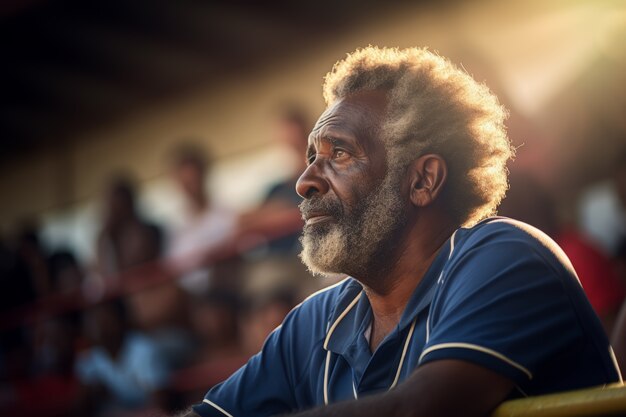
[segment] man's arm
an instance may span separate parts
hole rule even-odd
[[[366,417],[383,415],[393,417],[435,417],[458,416],[475,417],[486,416],[504,401],[515,385],[511,380],[483,367],[468,362],[456,360],[438,360],[421,365],[408,379],[389,392],[352,401],[348,401],[299,413],[296,417],[340,417],[352,415]]]
[[[457,417],[461,415],[467,417],[479,417],[488,416],[507,397],[514,385],[511,380],[485,368],[468,362],[456,360],[440,360],[427,363],[419,368],[406,380],[390,391],[356,400],[342,402],[324,407],[320,407],[294,415],[292,417],[343,417],[347,416],[376,417],[383,415],[391,417]],[[173,417],[198,417],[191,409]]]

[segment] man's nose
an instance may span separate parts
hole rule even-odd
[[[308,199],[312,197],[316,194],[322,195],[328,192],[329,184],[320,171],[320,167],[317,160],[307,167],[298,180],[296,184],[296,191],[302,198]]]

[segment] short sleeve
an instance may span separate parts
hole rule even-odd
[[[216,386],[209,391],[201,404],[193,406],[194,412],[203,417],[216,416],[267,416],[289,412],[295,408],[292,377],[289,361],[290,356],[288,352],[292,331],[295,309],[287,317],[282,325],[271,333],[260,352],[254,356],[241,368],[225,381]]]
[[[573,345],[582,332],[564,286],[579,286],[574,274],[558,259],[559,253],[552,250],[551,243],[547,246],[521,231],[488,238],[476,239],[460,249],[461,253],[452,260],[440,279],[441,288],[431,307],[427,342],[420,358],[420,364],[440,359],[456,359],[468,361],[485,367],[513,380],[518,385],[528,382],[542,363],[564,349]]]

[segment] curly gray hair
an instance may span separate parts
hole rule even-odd
[[[490,90],[444,58],[423,48],[396,49],[370,46],[356,51],[337,63],[325,78],[323,93],[327,105],[355,92],[366,90],[386,90],[389,103],[381,132],[388,148],[388,167],[395,170],[404,170],[419,154],[434,153],[444,158],[448,166],[448,181],[442,193],[450,213],[458,224],[468,226],[494,213],[508,187],[506,162],[515,155],[503,125],[508,113]]]

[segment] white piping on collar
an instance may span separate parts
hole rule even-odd
[[[324,404],[327,405],[329,404],[328,397],[328,377],[329,367],[331,352],[330,350],[327,351],[326,360],[324,373],[323,390]]]
[[[363,293],[363,289],[352,301],[340,315],[335,321],[328,331],[325,341],[323,346],[325,350],[328,350],[328,344],[331,336],[335,329],[339,323],[348,313],[354,306],[356,304]]]
[[[455,244],[455,236],[457,232],[460,229],[456,229],[453,233],[451,237],[451,244],[450,251],[448,259],[450,259],[451,256],[454,250]]]
[[[362,290],[335,321],[328,331],[324,344],[324,348],[327,352],[325,364],[323,387],[324,404],[329,405],[328,394],[328,376],[331,352],[328,348],[330,337],[339,323],[357,303],[363,292]],[[397,385],[408,348],[416,325],[417,317],[415,317],[405,340],[403,349],[394,380],[388,390],[392,389]],[[451,237],[450,252],[448,258],[449,260],[453,253],[457,228]],[[356,388],[353,380],[353,391],[355,398],[358,398]],[[428,322],[430,317],[428,317],[426,326],[427,336],[428,341]],[[441,274],[437,282],[440,283],[443,276],[443,274]]]
[[[396,373],[394,380],[389,389],[390,390],[395,387],[398,381],[406,354],[408,349],[409,344],[415,328],[417,317],[415,317],[411,326],[408,334],[405,341],[402,353],[398,367]]]
[[[323,347],[327,352],[325,364],[324,375],[323,388],[324,404],[328,406],[328,377],[330,362],[331,352],[328,348],[328,344],[331,336],[339,322],[343,319],[359,300],[363,292],[363,289],[352,301],[344,310],[335,321],[328,331]]]
[[[456,229],[453,233],[450,239],[450,250],[448,258],[448,260],[450,260],[452,256],[455,246],[455,236],[459,229]],[[426,343],[430,342],[429,341],[430,333],[430,309],[427,317],[426,326]],[[443,270],[442,270],[439,277],[437,281],[437,284],[441,284],[443,281]]]
[[[450,250],[448,258],[449,261],[453,253],[455,246],[455,236],[459,229],[456,229],[453,233],[450,239]],[[443,280],[443,271],[442,271],[438,279],[437,284],[440,284]]]
[[[234,417],[229,413],[227,412],[222,408],[208,399],[204,399],[203,402],[211,406],[219,411],[228,417]]]
[[[410,342],[412,336],[416,325],[417,316],[413,321],[405,341],[401,357],[399,362],[394,380],[388,389],[389,390],[393,389],[397,385],[399,378]],[[327,351],[327,352],[324,376],[323,395],[324,393],[324,404],[327,405],[329,404],[328,399],[328,375],[331,350]],[[353,379],[352,384],[353,388],[353,392],[355,399],[358,399],[358,395]]]

